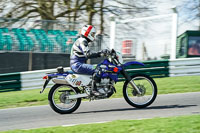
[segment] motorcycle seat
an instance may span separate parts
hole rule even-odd
[[[90,75],[88,74],[77,73],[71,70],[69,70],[65,72],[69,74],[73,74],[86,75]]]

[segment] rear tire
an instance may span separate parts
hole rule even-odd
[[[70,100],[66,98],[68,94],[69,95],[72,95],[70,94],[74,95],[79,93],[79,89],[71,86],[69,85],[67,85],[55,84],[51,89],[49,92],[48,98],[49,102],[50,105],[53,110],[58,113],[63,114],[68,114],[73,112],[77,110],[81,103],[81,98]],[[70,105],[69,106],[69,107],[66,106]]]
[[[154,80],[150,77],[146,75],[140,74],[135,75],[131,76],[131,80],[135,83],[142,93],[141,95],[136,92],[132,87],[130,84],[130,81],[126,81],[124,84],[123,89],[123,95],[128,104],[134,107],[139,108],[144,108],[152,104],[156,98],[157,96],[157,86]]]

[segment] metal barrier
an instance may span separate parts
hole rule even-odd
[[[145,74],[150,76],[154,78],[158,78],[167,77],[169,76],[169,70],[168,65],[169,67],[169,61],[167,60],[160,60],[158,61],[148,61],[142,62],[146,65],[145,66],[135,65],[131,65],[125,68],[128,73],[131,74],[137,74],[135,73]],[[119,78],[122,78],[119,80],[123,80],[122,75],[120,75]]]
[[[45,73],[56,72],[56,69],[49,69],[47,70],[31,71],[25,72],[21,72],[21,90],[37,89],[41,89],[43,87],[44,81],[42,78],[47,74]],[[52,83],[54,82],[50,81],[47,87],[50,87],[54,84]],[[68,66],[67,68],[63,69],[66,71],[70,69]]]
[[[146,74],[154,78],[170,77],[181,76],[185,76],[200,75],[200,58],[192,58],[188,59],[165,60],[152,61],[148,61],[142,62],[146,65],[145,66],[133,65],[129,66],[126,68],[128,72],[128,73],[132,74],[139,73]],[[31,71],[18,73],[0,74],[0,92],[11,91],[23,90],[34,89],[41,89],[44,83],[44,79],[43,81],[42,78],[46,73],[51,72],[56,72],[56,69],[49,69],[47,70]],[[122,81],[123,80],[122,75],[120,75],[118,80]],[[47,87],[49,87],[53,85],[52,81]],[[66,69],[65,67],[65,71],[69,70],[68,66]]]
[[[0,92],[14,91],[21,90],[21,80],[20,73],[10,73],[8,74],[0,74]]]
[[[169,75],[170,77],[181,76],[187,76],[200,75],[200,58],[185,58],[187,59],[183,59],[171,60],[169,63]]]

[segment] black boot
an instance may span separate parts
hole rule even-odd
[[[94,73],[92,79],[92,94],[96,95],[94,96],[99,96],[100,94],[97,89],[96,83],[100,83],[101,81],[100,75],[98,73]]]

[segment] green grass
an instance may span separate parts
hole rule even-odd
[[[0,93],[0,109],[7,108],[20,107],[36,105],[43,105],[48,104],[48,91],[43,92],[45,93],[40,94],[40,90],[36,89],[37,90],[30,90],[20,91],[8,92]]]
[[[48,93],[49,89],[47,89],[41,94],[38,92],[41,91],[37,89],[35,90],[18,91],[12,92],[8,92],[0,93],[0,109],[6,108],[19,107],[28,106],[39,105],[43,105],[48,104]],[[191,92],[196,92],[200,91],[200,76],[186,76],[184,77],[177,77],[163,78],[155,79],[158,89],[158,94],[178,93]],[[117,98],[122,97],[122,94],[123,82],[120,82],[116,84],[117,93],[112,96],[112,98]]]
[[[200,91],[200,76],[189,76],[187,77],[174,77],[168,78],[164,79],[166,78],[155,79],[155,80],[158,85],[159,90],[159,94],[174,93],[192,92],[196,92]]]
[[[141,120],[119,120],[105,123],[97,124],[83,124],[75,126],[67,127],[57,127],[45,128],[26,130],[17,130],[2,132],[3,133],[127,133],[177,133],[199,133],[200,131],[200,115],[193,115],[189,116],[170,117],[166,118],[157,118]]]

